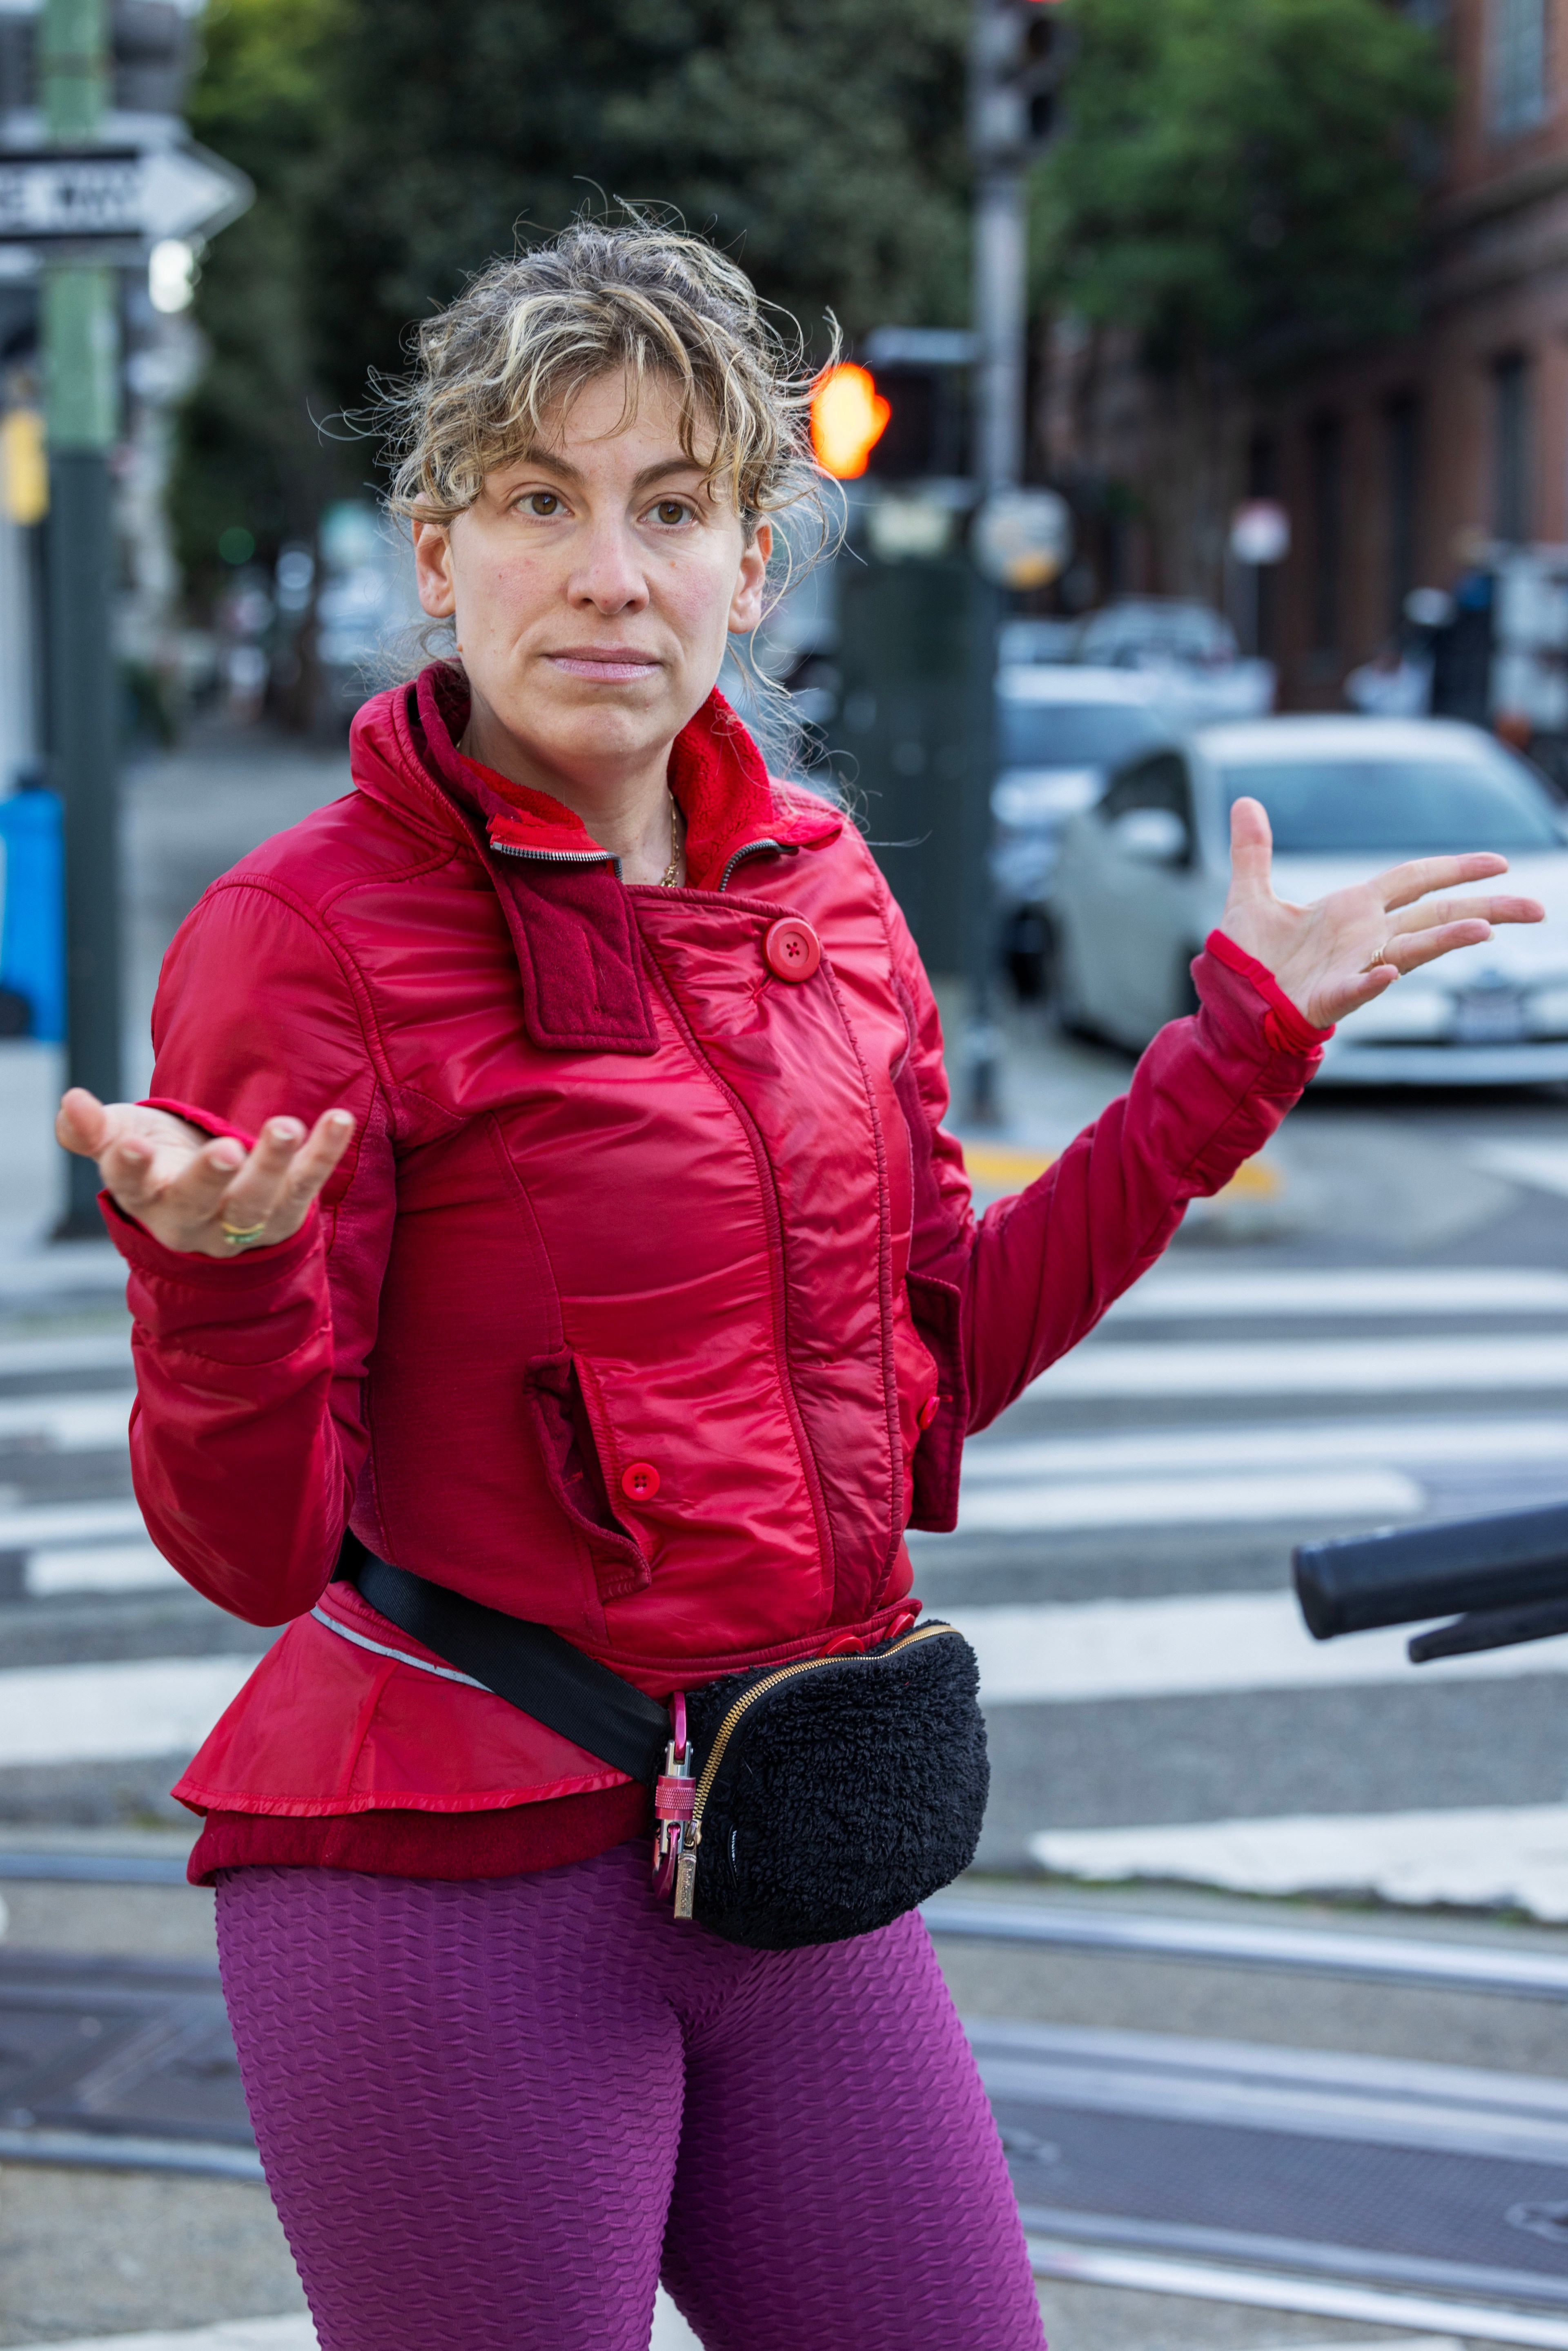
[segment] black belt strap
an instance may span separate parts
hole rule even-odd
[[[666,1708],[547,1627],[508,1615],[380,1559],[350,1538],[345,1541],[337,1578],[355,1585],[370,1606],[444,1660],[545,1726],[636,1780],[651,1783],[662,1767],[672,1725]]]

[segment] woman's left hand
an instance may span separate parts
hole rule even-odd
[[[1534,899],[1507,895],[1446,898],[1431,894],[1507,872],[1507,859],[1496,853],[1481,852],[1417,859],[1303,907],[1280,900],[1271,887],[1272,834],[1267,813],[1258,799],[1241,797],[1231,809],[1231,883],[1220,927],[1233,942],[1271,971],[1280,987],[1314,1026],[1325,1029],[1385,991],[1399,976],[1456,949],[1484,942],[1494,925],[1540,922],[1545,909]]]

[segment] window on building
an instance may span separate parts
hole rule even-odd
[[[1521,544],[1530,537],[1530,378],[1528,359],[1518,352],[1500,359],[1493,368],[1494,470],[1493,527],[1496,536],[1506,543]]]
[[[1340,635],[1340,581],[1343,534],[1344,426],[1337,414],[1322,414],[1312,422],[1309,437],[1309,466],[1312,528],[1311,629],[1312,651],[1322,655],[1337,652]]]
[[[1416,395],[1406,392],[1390,400],[1385,413],[1387,494],[1387,570],[1389,625],[1397,627],[1402,617],[1405,601],[1417,583],[1417,530],[1420,455],[1420,406]]]
[[[1547,0],[1488,0],[1488,109],[1490,131],[1499,139],[1515,138],[1540,123],[1547,112]]]

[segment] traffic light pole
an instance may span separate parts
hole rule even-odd
[[[111,641],[110,596],[114,568],[109,461],[119,427],[118,315],[114,270],[88,257],[61,256],[44,273],[42,315],[50,500],[47,541],[47,668],[52,779],[64,803],[68,1081],[111,1101],[122,1092],[120,875],[115,677]],[[58,145],[91,141],[99,131],[109,69],[107,0],[47,0],[41,21],[40,75],[48,138]],[[72,1155],[67,1158],[68,1197],[56,1239],[100,1236],[93,1163]]]
[[[1024,386],[1026,252],[1026,190],[1023,171],[1012,166],[983,171],[976,190],[973,260],[975,329],[979,349],[976,432],[978,471],[982,495],[1014,485],[1021,479],[1024,434]]]

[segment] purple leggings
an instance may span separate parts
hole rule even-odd
[[[218,1878],[217,1914],[223,1986],[268,2182],[300,2271],[325,2351],[646,2351],[659,2276],[710,2351],[1041,2351],[1043,2334],[1022,2229],[989,2106],[923,1926],[912,1916],[859,1940],[787,1953],[753,1953],[682,1925],[650,1896],[640,1843],[581,1863],[511,1879],[436,1883],[305,1867],[244,1867]]]

